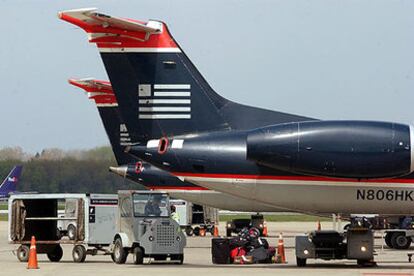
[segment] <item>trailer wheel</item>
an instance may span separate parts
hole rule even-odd
[[[172,260],[170,261],[175,261],[177,265],[178,264],[181,264],[179,265],[183,264],[184,260],[184,254],[174,254],[176,255],[171,255],[170,259]]]
[[[77,263],[80,263],[85,261],[86,257],[86,252],[87,254],[86,248],[82,245],[77,245],[73,247],[72,253],[73,261]]]
[[[17,250],[16,254],[19,261],[22,262],[26,262],[28,261],[29,253],[29,246],[25,245],[20,245]]]
[[[140,249],[142,248],[138,246],[134,248],[133,253],[133,260],[134,264],[143,264],[144,257],[144,253],[142,249]]]
[[[296,263],[298,267],[305,267],[306,265],[306,260],[307,260],[306,258],[302,258],[296,257]]]
[[[385,243],[389,248],[393,248],[391,240],[392,240],[393,233],[389,233],[391,232],[387,233],[386,234],[384,238]]]
[[[189,227],[186,227],[185,232],[187,236],[192,236],[194,233],[193,229],[190,225]]]
[[[54,247],[52,251],[47,252],[47,256],[50,261],[53,262],[59,262],[63,256],[63,251],[61,246],[59,245],[58,245]]]
[[[199,228],[198,226],[194,228],[193,232],[195,236],[199,236],[200,234],[200,226]]]
[[[117,238],[114,243],[114,247],[112,255],[112,259],[115,263],[120,264],[124,264],[126,261],[128,253],[126,249],[124,248],[122,244],[122,240],[119,238]]]
[[[75,240],[76,238],[76,227],[72,224],[70,224],[67,229],[67,234],[70,240]]]
[[[405,233],[401,233],[397,232],[393,234],[391,239],[391,243],[394,249],[407,249],[410,247],[411,243],[411,238],[406,236]]]

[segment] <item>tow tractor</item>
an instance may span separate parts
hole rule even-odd
[[[153,191],[118,191],[118,231],[115,235],[113,244],[112,257],[113,261],[118,264],[122,264],[126,262],[128,254],[133,254],[133,260],[135,264],[142,264],[145,257],[152,258],[157,261],[164,261],[168,258],[175,263],[182,264],[184,260],[184,248],[186,244],[186,238],[177,222],[170,218],[170,205],[168,193]]]
[[[374,243],[373,230],[368,227],[360,221],[359,222],[350,226],[345,232],[339,232],[330,230],[318,231],[314,231],[305,236],[296,236],[295,244],[297,266],[302,267],[306,266],[306,261],[311,258],[316,259],[330,260],[341,259],[353,259],[357,260],[358,265],[367,266],[376,265],[373,261],[374,247],[373,249]]]

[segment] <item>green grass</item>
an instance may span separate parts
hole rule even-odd
[[[0,221],[7,221],[8,219],[8,215],[6,214],[0,214]]]
[[[270,222],[315,222],[319,220],[320,221],[331,221],[331,219],[330,218],[314,216],[310,215],[300,214],[274,214],[272,215],[265,215],[265,221]],[[234,219],[249,218],[250,218],[250,215],[246,214],[247,215],[220,215],[219,221],[229,221]]]
[[[7,203],[0,203],[0,210],[7,210],[8,208],[8,207]]]

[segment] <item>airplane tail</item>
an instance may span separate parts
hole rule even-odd
[[[96,44],[99,50],[126,124],[134,128],[139,136],[138,141],[144,142],[154,138],[217,130],[246,129],[286,122],[310,120],[310,118],[289,114],[261,109],[238,104],[225,99],[214,91],[171,35],[165,23],[151,20],[146,22],[109,16],[96,12],[95,8],[59,12],[60,18],[82,28],[88,33],[89,41]],[[251,93],[257,93],[254,84],[246,82],[251,88]]]
[[[118,164],[121,165],[135,162],[134,159],[123,151],[124,148],[132,144],[132,139],[128,130],[119,112],[118,105],[110,83],[110,82],[91,79],[69,79],[69,83],[83,89],[87,94],[89,98],[95,101],[98,110],[106,132],[110,141],[112,149]]]
[[[6,196],[16,191],[17,185],[19,181],[23,167],[20,165],[18,165],[14,167],[13,168],[8,175],[4,180],[0,186],[0,194]]]

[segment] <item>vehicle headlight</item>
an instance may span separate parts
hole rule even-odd
[[[360,252],[366,252],[367,250],[368,249],[364,246],[361,246],[360,250],[362,251]]]
[[[310,254],[308,253],[310,252],[306,249],[302,252],[306,255]]]
[[[227,225],[227,228],[231,228],[231,224],[229,222]]]
[[[149,236],[149,241],[153,241],[154,239],[154,237],[153,236]]]
[[[180,236],[177,236],[176,239],[178,241],[182,240],[181,239]]]
[[[261,224],[260,223],[259,228],[263,228],[263,224]]]

